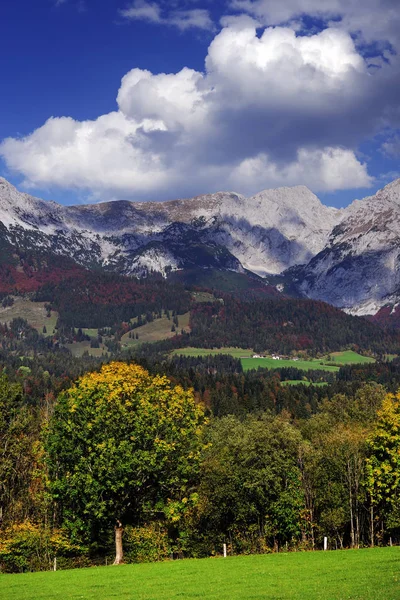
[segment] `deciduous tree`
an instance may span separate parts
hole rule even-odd
[[[98,538],[100,530],[116,522],[117,562],[122,560],[121,534],[123,524],[140,525],[145,518],[162,516],[167,510],[169,502],[185,498],[196,475],[202,444],[202,427],[205,421],[203,408],[196,405],[191,391],[185,391],[179,386],[173,387],[165,376],[150,376],[146,370],[134,364],[111,363],[97,372],[88,374],[81,378],[75,386],[60,395],[49,428],[46,445],[47,449],[51,492],[60,509],[59,522],[70,529],[74,536],[90,542]]]

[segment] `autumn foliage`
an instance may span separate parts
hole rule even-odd
[[[139,525],[151,514],[168,515],[176,504],[187,498],[196,475],[202,444],[202,430],[205,420],[203,408],[195,403],[192,391],[185,391],[179,386],[173,387],[165,376],[152,376],[144,369],[137,365],[114,362],[102,367],[101,371],[87,374],[78,381],[76,385],[60,395],[47,436],[48,463],[51,494],[59,506],[58,523],[71,531],[73,538],[93,541],[117,519],[125,523]]]

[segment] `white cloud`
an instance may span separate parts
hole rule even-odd
[[[121,16],[127,19],[134,20],[142,20],[147,21],[158,24],[162,21],[161,12],[161,7],[157,3],[153,2],[148,2],[144,0],[138,0],[130,6],[124,9],[121,9],[119,12]]]
[[[195,126],[195,121],[204,116],[206,109],[205,96],[206,90],[202,91],[203,74],[187,68],[184,69],[176,74],[164,74],[154,75],[150,72],[139,69],[133,69],[123,77],[117,100],[119,107],[123,114],[140,121],[145,118],[161,119],[165,125],[166,130],[172,131],[179,127],[186,127],[190,128]]]
[[[353,151],[340,148],[326,148],[313,150],[300,148],[295,160],[283,166],[273,163],[265,153],[253,158],[244,160],[232,173],[230,178],[234,187],[245,187],[251,190],[256,185],[257,189],[261,189],[266,179],[271,187],[280,186],[288,186],[302,184],[307,186],[315,191],[327,191],[368,187],[373,184],[373,178],[368,175],[366,164],[360,164]]]
[[[272,0],[231,0],[230,4],[231,8],[250,14],[257,18],[260,23],[270,26],[299,21],[305,15],[321,19],[333,26],[358,35],[360,42],[372,43],[378,41],[389,42],[396,47],[400,39],[400,13],[398,0],[337,0],[286,0],[282,1]]]
[[[0,146],[0,152],[10,169],[22,174],[29,186],[56,186],[86,190],[100,198],[161,199],[223,189],[251,193],[270,186],[304,183],[316,191],[363,187],[372,184],[365,165],[357,159],[354,149],[365,136],[384,126],[391,107],[399,105],[397,95],[388,93],[393,71],[389,64],[371,76],[348,33],[333,27],[312,36],[299,36],[289,27],[266,28],[259,36],[251,18],[228,19],[224,28],[214,39],[209,48],[204,74],[185,67],[176,74],[157,74],[133,68],[122,80],[117,99],[118,110],[92,121],[79,122],[71,118],[52,118],[31,134],[21,139],[6,139]]]
[[[165,20],[166,24],[172,25],[183,31],[193,28],[202,29],[208,31],[214,31],[215,28],[208,10],[204,9],[191,9],[187,10],[180,10],[172,11]]]
[[[140,20],[159,25],[164,25],[177,27],[180,31],[185,31],[189,29],[196,28],[210,31],[214,31],[214,25],[212,21],[208,10],[204,9],[177,9],[169,10],[164,6],[158,3],[145,0],[135,0],[131,5],[119,11],[120,16],[128,20]]]

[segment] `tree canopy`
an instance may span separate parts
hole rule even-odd
[[[49,426],[46,444],[51,493],[59,507],[58,521],[80,540],[93,541],[101,530],[117,520],[138,525],[150,515],[171,513],[171,503],[185,500],[190,492],[190,486],[196,476],[198,462],[202,446],[202,427],[205,422],[202,406],[196,405],[192,391],[186,391],[180,386],[173,386],[165,376],[152,376],[139,365],[114,362],[102,367],[100,371],[85,375],[71,388],[61,394]]]

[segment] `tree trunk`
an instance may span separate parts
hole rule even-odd
[[[115,528],[115,537],[116,553],[115,560],[113,564],[115,565],[119,565],[123,563],[123,549],[122,538],[124,530],[122,524],[118,519]]]
[[[371,547],[374,547],[374,510],[372,502],[372,500],[371,499],[370,512],[370,543]]]
[[[351,548],[355,548],[355,536],[354,523],[353,508],[353,504],[352,495],[350,491],[349,495],[349,499],[350,517],[350,530],[351,544]]]
[[[311,533],[312,549],[315,550],[315,538],[314,534],[313,511],[314,510],[310,509],[310,521]]]
[[[351,485],[352,483],[350,462],[348,460],[347,467],[348,475],[349,495],[349,499],[350,521],[350,528],[351,544],[351,548],[355,548],[355,536],[354,523],[353,504],[352,489]]]

